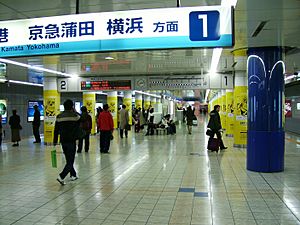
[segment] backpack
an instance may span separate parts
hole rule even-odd
[[[82,121],[81,120],[80,126],[83,130],[88,131],[90,131],[92,128],[92,120],[90,115],[85,116],[87,117],[81,117]]]

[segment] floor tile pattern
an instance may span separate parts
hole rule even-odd
[[[177,135],[162,135],[146,136],[142,133],[136,134],[130,132],[128,139],[118,139],[116,130],[115,138],[112,142],[110,154],[99,154],[99,135],[91,137],[91,149],[89,153],[77,154],[75,165],[80,178],[72,183],[68,178],[66,186],[60,186],[55,179],[64,165],[64,159],[61,150],[58,146],[58,168],[52,168],[50,153],[53,147],[36,144],[32,144],[33,139],[22,140],[19,147],[12,148],[9,142],[3,144],[0,153],[0,224],[29,225],[75,224],[86,225],[164,225],[168,224],[173,225],[266,225],[270,224],[293,225],[300,224],[300,152],[299,137],[287,134],[286,138],[285,171],[281,173],[258,173],[247,171],[245,167],[246,149],[233,148],[233,138],[224,138],[226,144],[230,148],[217,154],[206,151],[207,136],[205,136],[205,119],[201,118],[197,127],[193,127],[193,134],[188,136],[185,125],[179,125]]]

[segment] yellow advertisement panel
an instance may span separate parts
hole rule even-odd
[[[95,134],[96,133],[96,129],[95,114],[95,109],[96,97],[95,93],[83,93],[83,106],[86,106],[87,110],[89,114],[92,118],[92,127],[91,134]]]
[[[44,90],[44,141],[47,145],[47,143],[51,143],[53,142],[54,130],[56,116],[60,113],[60,94],[56,91],[58,90]]]
[[[226,95],[222,95],[220,99],[221,100],[220,103],[220,114],[222,127],[223,129],[227,129],[226,118]]]
[[[123,99],[123,103],[126,107],[126,110],[128,110],[129,118],[129,124],[132,125],[132,98],[125,98]]]
[[[117,128],[118,126],[118,101],[117,96],[107,96],[107,103],[109,107],[109,111],[110,111],[113,117],[114,124],[114,128]]]
[[[233,97],[233,92],[227,92],[226,95],[226,113],[227,111],[226,122],[227,125],[226,130],[226,135],[229,136],[233,136],[234,124],[234,118]]]
[[[247,144],[247,86],[236,86],[234,90],[234,145],[236,146],[240,146],[245,147]]]
[[[143,108],[142,105],[142,99],[135,99],[135,108],[140,109],[138,108],[142,109]]]
[[[151,102],[149,101],[144,101],[144,108],[145,110],[149,109]]]

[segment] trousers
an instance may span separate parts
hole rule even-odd
[[[60,176],[63,180],[70,172],[70,176],[76,177],[76,172],[73,165],[75,160],[76,148],[76,142],[74,141],[75,142],[62,143],[62,148],[65,156],[66,162],[66,164],[63,170],[60,174]]]

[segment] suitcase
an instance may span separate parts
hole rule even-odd
[[[208,144],[207,149],[213,151],[218,151],[220,146],[220,144],[219,139],[215,138],[210,138],[208,142]]]

